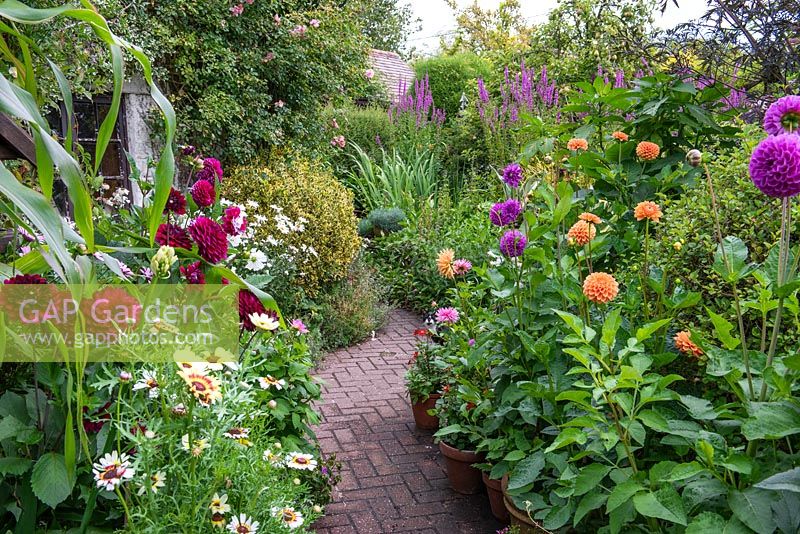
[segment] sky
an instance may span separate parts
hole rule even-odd
[[[441,34],[452,31],[456,26],[454,14],[443,0],[407,0],[414,12],[415,16],[421,19],[422,29],[409,37],[409,47],[414,47],[422,54],[434,53],[438,48]],[[670,3],[664,15],[656,13],[656,26],[666,29],[671,28],[678,24],[698,17],[706,11],[706,2],[702,0],[684,0],[679,2],[680,10]],[[546,21],[548,13],[557,5],[557,0],[522,0],[522,14],[531,23]],[[501,0],[477,0],[479,5],[484,9],[489,8],[496,9]],[[456,0],[461,8],[471,5],[474,0]]]

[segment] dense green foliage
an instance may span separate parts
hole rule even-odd
[[[414,69],[418,78],[422,78],[427,74],[430,80],[430,85],[436,106],[444,109],[448,117],[456,117],[462,109],[461,99],[463,94],[467,99],[467,105],[475,105],[471,99],[478,78],[487,78],[492,71],[490,62],[473,53],[467,52],[462,52],[451,55],[437,56],[420,60],[414,63]]]

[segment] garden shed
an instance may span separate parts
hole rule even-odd
[[[372,49],[370,52],[370,63],[377,76],[377,78],[384,87],[392,102],[396,101],[402,96],[404,89],[413,83],[415,77],[415,73],[411,66],[402,59],[398,54],[394,52]]]

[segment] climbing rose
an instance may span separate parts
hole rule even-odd
[[[502,179],[507,185],[513,188],[518,188],[523,178],[521,166],[517,163],[511,163],[504,169]]]
[[[641,221],[647,219],[657,223],[663,215],[659,206],[655,203],[651,201],[645,201],[638,203],[634,210],[634,215],[637,221]]]
[[[522,255],[527,244],[527,239],[525,235],[518,230],[509,230],[501,237],[499,249],[506,257],[517,257]]]
[[[205,158],[203,161],[203,168],[197,172],[197,179],[208,181],[213,183],[217,181],[221,182],[223,178],[223,171],[220,161],[214,158]]]
[[[768,109],[764,118],[764,130],[771,135],[779,135],[787,133],[791,133],[800,134],[800,96],[794,95],[789,95],[776,100]]]
[[[234,236],[242,234],[247,230],[247,220],[242,213],[240,206],[229,206],[224,212],[222,220],[222,227],[228,235]]]
[[[794,196],[800,193],[800,136],[792,134],[781,134],[766,138],[756,147],[752,154],[749,166],[749,170],[752,181],[761,192],[771,197],[785,198]]]
[[[692,334],[688,331],[679,331],[674,338],[675,345],[678,349],[680,351],[685,354],[691,354],[694,356],[701,356],[703,352],[690,338]]]
[[[490,211],[490,221],[497,226],[506,226],[514,223],[519,216],[522,210],[522,205],[518,200],[511,198],[503,202],[494,204]]]
[[[440,275],[445,278],[452,279],[454,278],[454,272],[453,265],[455,254],[453,250],[448,248],[439,251],[436,261],[437,269]]]
[[[621,131],[616,131],[612,133],[612,138],[613,138],[621,142],[625,142],[629,140],[629,136],[625,133]]]
[[[243,4],[239,4],[235,6],[232,6],[230,9],[232,16],[236,17],[240,16],[243,12],[244,8]]]
[[[47,280],[39,274],[19,274],[7,279],[3,283],[7,285],[17,285],[40,284],[47,284]]]
[[[204,259],[210,263],[217,263],[227,258],[228,252],[228,248],[227,235],[219,224],[212,220],[206,217],[199,217],[189,226],[188,230],[191,236],[198,245],[198,254]]]
[[[165,213],[170,212],[180,215],[186,214],[186,200],[181,192],[172,187],[164,210]]]
[[[191,189],[190,193],[196,205],[201,208],[207,207],[213,205],[215,201],[216,193],[213,183],[205,180],[198,180]]]
[[[161,224],[157,230],[155,238],[155,242],[162,246],[169,246],[175,248],[181,248],[191,250],[192,246],[191,238],[186,230],[174,224]]]
[[[614,299],[618,295],[619,287],[617,282],[612,275],[602,272],[596,272],[588,275],[584,282],[583,289],[584,295],[592,302],[605,304]]]
[[[255,326],[251,320],[251,315],[256,314],[263,314],[268,312],[257,296],[247,289],[241,289],[239,292],[238,299],[239,317],[242,328],[249,331],[255,331]]]
[[[186,266],[182,266],[179,268],[180,274],[184,276],[189,284],[205,284],[205,276],[202,270],[200,260]]]
[[[581,246],[585,245],[595,238],[596,234],[596,230],[595,225],[584,220],[579,220],[570,228],[567,234],[568,238],[572,239],[577,244]]]
[[[453,324],[458,322],[460,316],[457,310],[451,307],[445,307],[437,310],[435,318],[438,323],[442,323]]]
[[[373,79],[375,75],[375,71],[374,70],[370,68],[365,70],[364,75],[366,79],[371,80]]]
[[[659,156],[660,152],[660,148],[657,144],[647,141],[643,141],[638,144],[636,148],[636,152],[637,156],[643,160],[648,161],[655,160]]]
[[[573,138],[568,141],[567,145],[567,149],[571,151],[584,150],[588,150],[588,144],[587,140],[580,138]]]

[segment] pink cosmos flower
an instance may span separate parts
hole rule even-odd
[[[239,4],[230,8],[230,12],[232,16],[236,17],[240,16],[243,12],[244,8],[243,4]]]
[[[298,331],[298,333],[303,334],[307,334],[309,331],[305,324],[304,324],[302,320],[298,319],[295,319],[291,321],[290,326]]]
[[[289,32],[292,36],[297,37],[304,37],[307,31],[307,27],[304,25],[298,25]]]
[[[435,318],[438,323],[455,324],[459,319],[459,314],[457,310],[451,307],[444,307],[436,310]]]

